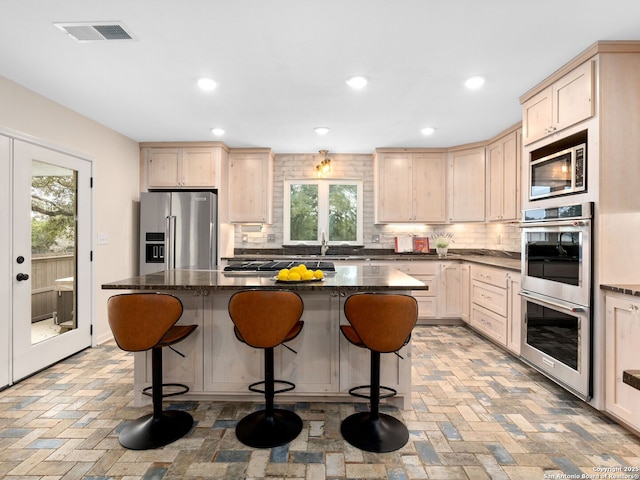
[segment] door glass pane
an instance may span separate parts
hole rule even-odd
[[[31,194],[31,239],[32,243],[31,298],[31,343],[35,344],[77,328],[75,284],[77,261],[77,171],[33,160],[32,165]]]
[[[349,241],[353,242],[357,240],[357,214],[358,200],[357,196],[358,190],[356,184],[331,184],[329,187],[329,238],[333,241]]]
[[[290,187],[290,241],[318,241],[318,185],[308,184],[292,184]]]

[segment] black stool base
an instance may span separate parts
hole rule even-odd
[[[341,428],[341,432],[344,439],[352,445],[362,450],[379,453],[395,451],[401,448],[408,442],[409,436],[408,430],[402,422],[391,416],[384,414],[378,414],[378,418],[374,418],[370,412],[362,412],[351,415],[342,421]]]
[[[274,409],[272,415],[269,415],[266,410],[261,410],[250,414],[243,418],[236,426],[236,436],[242,443],[248,446],[258,448],[269,448],[283,445],[295,439],[301,431],[303,423],[301,418],[295,413],[288,410],[278,409]]]
[[[152,414],[148,414],[126,424],[119,436],[119,442],[123,447],[134,450],[143,450],[159,448],[169,444],[181,438],[189,432],[193,425],[193,418],[189,413],[181,411],[164,411],[160,416],[154,418]]]

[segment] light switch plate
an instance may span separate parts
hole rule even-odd
[[[108,234],[106,233],[98,233],[97,236],[97,244],[100,245],[104,245],[108,244]]]
[[[269,243],[275,242],[275,234],[267,234],[267,242],[271,242]]]

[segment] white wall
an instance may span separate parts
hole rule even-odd
[[[399,235],[412,234],[418,236],[427,236],[434,231],[445,231],[454,233],[451,249],[484,249],[519,252],[521,248],[520,231],[516,224],[495,224],[473,223],[450,225],[374,225],[373,162],[373,154],[330,154],[332,169],[331,178],[362,179],[364,194],[364,247],[369,248],[390,249],[394,248],[394,238]],[[323,159],[321,154],[276,154],[274,168],[274,201],[273,224],[264,226],[261,232],[247,233],[247,242],[242,242],[243,233],[241,228],[235,228],[235,247],[244,249],[255,248],[280,248],[283,240],[283,193],[285,179],[294,179],[315,178],[315,166]],[[267,242],[267,234],[275,234],[275,242]],[[380,239],[380,243],[373,243],[372,238],[376,234]]]
[[[94,233],[93,240],[94,260],[93,264],[94,280],[93,290],[94,310],[94,343],[100,343],[112,337],[106,315],[106,301],[112,292],[100,290],[101,284],[133,276],[137,271],[137,201],[139,197],[139,148],[138,143],[27,89],[0,76],[0,127],[24,134],[42,142],[85,155],[93,160],[94,189],[93,193]],[[108,245],[96,245],[96,233],[108,233]],[[2,218],[8,218],[8,204],[3,202],[0,206]],[[10,252],[2,252],[7,258]],[[3,170],[2,175],[9,176]]]

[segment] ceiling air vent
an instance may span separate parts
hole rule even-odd
[[[66,33],[78,42],[86,42],[108,40],[135,40],[135,38],[121,22],[79,22],[74,23],[54,23],[54,25]]]

